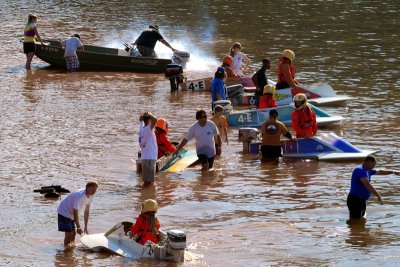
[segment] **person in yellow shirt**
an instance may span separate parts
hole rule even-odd
[[[229,144],[227,132],[228,125],[226,117],[223,115],[224,111],[224,108],[220,105],[218,105],[214,107],[214,115],[211,119],[211,121],[213,121],[217,127],[219,131],[221,136],[225,137],[225,142],[226,140],[227,146]],[[217,153],[218,155],[222,153]]]
[[[293,138],[288,130],[283,123],[277,120],[278,114],[277,109],[272,109],[269,113],[269,119],[264,122],[261,127],[262,139],[261,147],[262,157],[262,161],[269,161],[274,160],[282,156],[282,149],[280,141],[281,134],[282,135],[293,141]]]

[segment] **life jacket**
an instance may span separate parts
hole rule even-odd
[[[34,30],[36,26],[33,23],[29,22],[26,25],[25,23],[24,32],[24,42],[35,42],[35,32]]]
[[[276,104],[276,100],[270,95],[262,95],[259,99],[259,104],[258,108],[261,109],[276,107],[279,106]]]
[[[289,69],[293,80],[295,80],[295,69],[293,65],[293,64],[286,62],[280,62],[278,66],[278,83],[283,83],[285,82],[289,84],[285,79],[283,68],[284,63],[285,64],[289,64]]]
[[[238,77],[238,76],[233,70],[231,66],[224,64],[222,66],[225,70],[227,74],[227,77]]]
[[[155,132],[157,142],[158,150],[158,158],[162,158],[161,157],[172,153],[176,151],[176,149],[171,142],[165,132],[161,133],[157,130]]]
[[[300,110],[297,110],[297,109],[293,111],[291,119],[292,119],[292,127],[293,129],[296,133],[297,138],[308,136],[310,137],[317,132],[317,127],[316,116],[312,108],[308,106],[307,106]]]
[[[157,243],[158,241],[158,233],[153,234],[150,228],[150,225],[147,214],[140,214],[135,224],[131,227],[131,231],[132,235],[138,235],[138,238],[135,240],[139,243],[143,245],[144,244],[149,240],[153,242],[153,243]],[[156,219],[156,228],[158,229],[160,228],[160,224],[157,218]]]

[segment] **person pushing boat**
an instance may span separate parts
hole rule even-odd
[[[157,57],[157,55],[154,49],[157,42],[158,41],[159,41],[169,48],[174,52],[177,50],[171,46],[164,38],[160,33],[159,30],[159,26],[157,25],[150,25],[148,29],[142,32],[140,36],[132,44],[137,46],[137,48],[142,56],[145,57]]]
[[[278,67],[278,80],[276,86],[277,89],[283,89],[291,87],[295,89],[298,89],[299,83],[295,78],[295,68],[293,64],[293,61],[295,57],[295,53],[291,50],[287,49],[285,49],[282,53]]]
[[[367,200],[371,197],[371,193],[377,197],[380,204],[384,204],[383,200],[380,194],[371,183],[371,176],[376,174],[379,175],[400,175],[400,171],[384,170],[374,170],[377,161],[375,157],[369,154],[364,160],[363,164],[356,167],[353,171],[351,178],[351,184],[349,193],[347,199],[347,207],[348,205],[350,219],[360,219],[365,217],[366,212]]]
[[[66,62],[66,67],[68,71],[75,71],[79,70],[80,66],[79,59],[76,53],[77,50],[82,51],[84,50],[84,48],[80,38],[80,34],[73,34],[69,39],[65,40],[60,43],[61,48],[65,48],[64,57],[64,58]]]
[[[314,113],[313,108],[307,105],[307,97],[304,93],[300,93],[295,95],[293,99],[294,103],[295,109],[292,113],[291,117],[292,125],[293,130],[296,132],[296,138],[310,138],[316,135],[318,129],[315,111]]]
[[[28,18],[28,22],[25,24],[24,28],[23,49],[23,50],[26,55],[27,59],[25,67],[28,71],[31,67],[31,63],[33,58],[35,54],[35,38],[36,36],[41,43],[43,47],[45,45],[44,44],[38,32],[36,24],[37,22],[37,16],[33,14],[29,14]]]

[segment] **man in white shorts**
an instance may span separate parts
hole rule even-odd
[[[78,34],[73,34],[70,39],[65,40],[60,43],[61,47],[65,47],[64,57],[66,61],[66,67],[68,71],[76,71],[79,69],[80,65],[78,57],[76,53],[77,50],[83,51],[83,45]]]
[[[217,127],[212,121],[207,119],[207,115],[204,110],[200,110],[196,112],[196,116],[197,122],[191,125],[185,137],[177,147],[177,151],[184,147],[191,139],[196,138],[196,149],[197,155],[202,165],[202,171],[206,171],[212,168],[214,162],[214,158],[217,152],[220,154],[221,150],[222,141]]]
[[[86,187],[79,190],[70,194],[60,202],[57,210],[58,214],[58,228],[60,232],[65,232],[64,244],[65,250],[69,247],[74,245],[76,233],[80,234],[84,233],[88,234],[88,224],[90,207],[93,197],[96,192],[98,188],[98,181],[89,181],[86,185]],[[83,231],[80,224],[79,215],[79,211],[84,207],[84,228]],[[76,226],[76,232],[75,229],[75,224]]]
[[[154,128],[157,122],[157,118],[149,112],[145,112],[140,118],[139,144],[141,149],[142,178],[144,183],[143,186],[146,187],[150,185],[154,182],[155,176],[156,167],[156,163],[158,155],[158,148]]]

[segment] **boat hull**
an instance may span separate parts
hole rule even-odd
[[[76,51],[80,62],[80,70],[94,70],[117,71],[145,72],[154,73],[159,73],[164,72],[167,65],[171,63],[171,59],[164,59],[144,57],[132,57],[122,49],[109,48],[89,45],[84,45],[84,51]],[[45,40],[45,42],[49,44],[44,46],[39,43],[36,43],[35,48],[35,55],[42,60],[54,66],[61,67],[65,67],[64,50],[60,46],[60,42],[51,40]]]
[[[258,109],[241,111],[232,113],[228,115],[228,126],[251,127],[260,127],[264,121],[266,121],[269,117],[269,112],[272,108],[266,109]],[[345,119],[341,116],[334,116],[326,112],[321,109],[309,104],[313,109],[317,117],[317,122],[318,126],[324,126],[339,122]],[[291,105],[281,106],[275,107],[279,114],[277,119],[283,123],[287,126],[291,126],[291,116],[295,108]]]

